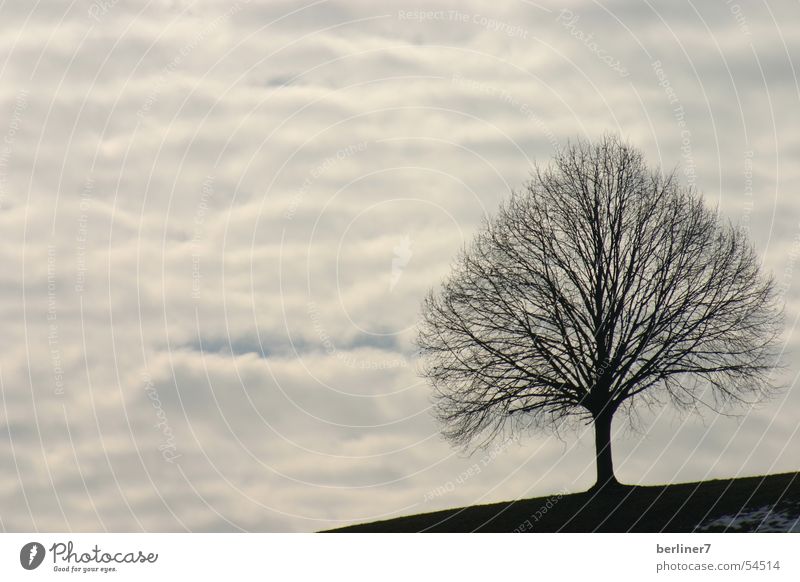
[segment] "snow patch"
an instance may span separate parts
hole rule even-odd
[[[789,532],[800,533],[800,511],[796,508],[786,508],[776,509],[770,506],[762,506],[764,507],[744,509],[734,515],[724,515],[702,523],[696,527],[694,531],[715,531],[758,532]]]

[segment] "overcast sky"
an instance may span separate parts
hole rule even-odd
[[[800,55],[800,6],[795,2],[480,2],[137,0],[7,0],[0,5],[0,255],[0,526],[3,530],[216,531],[305,531],[449,507],[586,489],[594,479],[592,434],[529,435],[468,456],[442,441],[429,412],[430,388],[416,376],[412,341],[421,298],[445,275],[456,252],[505,197],[569,138],[616,132],[643,150],[651,164],[674,169],[729,218],[745,222],[788,304],[783,396],[738,417],[679,416],[667,408],[643,415],[635,431],[615,423],[615,462],[622,482],[649,484],[798,470],[800,401],[795,326],[800,310],[800,85],[792,55]]]

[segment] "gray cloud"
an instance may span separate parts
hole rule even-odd
[[[310,531],[355,521],[587,487],[593,478],[591,437],[587,434],[531,435],[469,457],[446,446],[428,413],[429,390],[416,376],[412,340],[419,301],[488,214],[567,138],[616,130],[643,148],[649,159],[694,182],[726,216],[745,221],[787,301],[786,394],[738,418],[679,417],[669,409],[643,415],[637,432],[615,425],[619,475],[626,481],[647,483],[796,470],[795,323],[800,307],[797,285],[800,225],[798,152],[797,7],[786,4],[756,6],[607,3],[453,2],[224,2],[195,2],[53,3],[6,2],[1,9],[0,228],[4,235],[0,281],[0,379],[2,383],[0,511],[4,530]]]

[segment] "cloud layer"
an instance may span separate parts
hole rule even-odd
[[[573,2],[372,2],[172,1],[4,3],[1,9],[0,184],[0,319],[0,467],[0,525],[4,530],[215,531],[312,531],[363,520],[581,488],[593,483],[591,435],[531,435],[467,456],[443,443],[429,414],[429,388],[416,376],[412,341],[420,298],[447,273],[452,258],[503,198],[570,137],[618,132],[644,150],[652,163],[677,170],[729,218],[745,222],[787,301],[785,394],[735,419],[706,415],[681,418],[668,409],[646,413],[635,431],[615,425],[615,452],[620,478],[626,482],[651,483],[797,470],[796,337],[800,243],[800,151],[797,65],[790,57],[800,49],[798,7],[786,4]]]

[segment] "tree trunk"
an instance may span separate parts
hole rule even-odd
[[[608,486],[614,486],[619,484],[614,475],[611,445],[611,428],[613,412],[604,411],[594,417],[596,456],[596,461],[597,481],[594,487],[596,489],[602,488]]]

